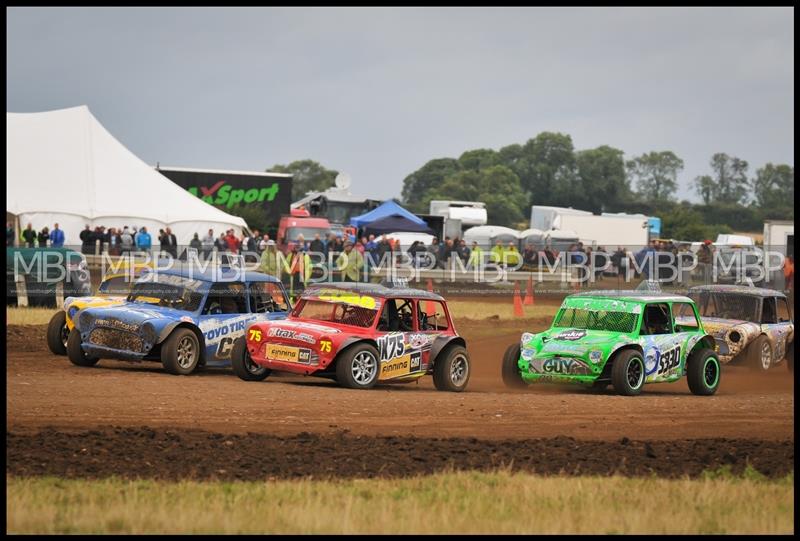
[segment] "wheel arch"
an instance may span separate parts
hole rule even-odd
[[[457,336],[440,336],[435,339],[432,345],[429,360],[429,366],[434,366],[440,354],[452,345],[459,345],[466,348],[466,342],[464,338],[456,335]]]
[[[640,353],[644,360],[644,351],[642,346],[636,342],[628,342],[622,344],[614,349],[609,353],[608,357],[601,373],[596,379],[596,381],[611,381],[611,372],[613,367],[613,363],[616,356],[623,351],[628,350],[634,350]]]
[[[160,348],[172,333],[176,330],[181,328],[185,328],[190,330],[194,333],[198,340],[200,356],[199,362],[204,362],[206,355],[206,348],[203,334],[197,326],[188,322],[175,322],[166,326],[165,326],[159,334],[159,339],[156,345]]]

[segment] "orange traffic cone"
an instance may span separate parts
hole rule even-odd
[[[524,317],[524,313],[522,305],[522,300],[520,296],[520,287],[518,282],[515,282],[514,297],[513,301],[514,303],[514,317]]]
[[[434,317],[436,310],[435,305],[432,301],[427,301],[425,309],[426,314],[430,317]],[[433,287],[433,283],[431,278],[428,278],[427,285],[427,289],[429,293],[434,293]]]
[[[534,292],[532,276],[529,276],[529,278],[526,293],[523,304],[526,305],[534,305]]]

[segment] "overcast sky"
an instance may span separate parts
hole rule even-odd
[[[113,135],[147,163],[189,167],[258,170],[308,157],[352,176],[354,193],[380,198],[399,197],[404,177],[434,157],[458,157],[464,150],[522,143],[544,130],[570,133],[577,150],[607,144],[624,150],[627,158],[651,150],[673,150],[686,162],[678,196],[698,199],[690,185],[692,178],[708,172],[710,155],[721,151],[748,160],[752,171],[768,162],[794,164],[794,12],[790,9],[602,9],[486,8],[36,9],[7,10],[7,112],[35,112],[85,104]]]

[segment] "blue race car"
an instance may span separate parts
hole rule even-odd
[[[102,358],[136,361],[160,361],[168,372],[178,375],[189,375],[199,367],[229,366],[232,348],[237,339],[243,336],[247,326],[254,321],[284,319],[291,308],[285,289],[277,278],[265,274],[226,267],[212,267],[205,270],[186,268],[163,270],[146,274],[134,284],[124,304],[83,309],[72,315],[75,325],[68,338],[67,353],[71,363],[80,366],[93,366]]]

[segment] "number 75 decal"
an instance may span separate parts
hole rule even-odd
[[[261,341],[262,335],[261,331],[258,329],[250,329],[249,332],[249,340],[259,342]]]
[[[323,352],[330,352],[331,350],[331,341],[327,340],[324,340],[320,341],[320,351]]]

